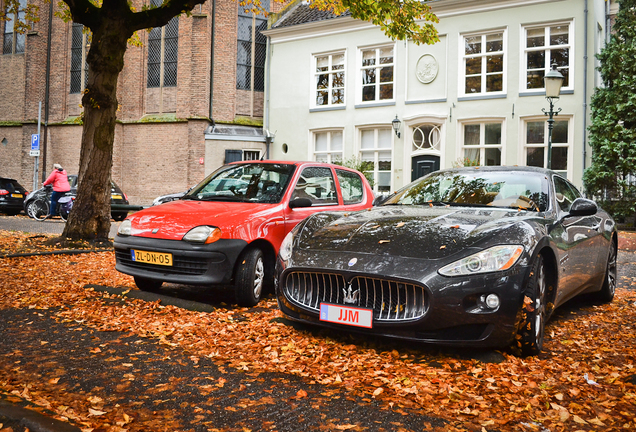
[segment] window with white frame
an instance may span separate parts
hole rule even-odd
[[[19,6],[17,10],[14,9],[8,5],[5,10],[6,17],[6,21],[4,21],[3,44],[3,54],[20,54],[25,52],[25,32],[18,32],[18,27],[20,23],[25,21],[25,9],[27,5],[27,0],[19,0]]]
[[[361,78],[361,93],[360,97],[362,102],[371,102],[388,101],[394,99],[394,54],[395,44],[374,48],[365,48],[360,50],[361,62],[360,66]]]
[[[464,82],[461,90],[464,95],[478,95],[503,93],[505,89],[505,39],[506,31],[499,31],[490,33],[475,35],[463,35],[464,44],[463,63],[463,76]]]
[[[314,58],[315,66],[314,80],[315,86],[315,96],[314,105],[317,107],[340,106],[345,104],[345,52],[336,53],[316,55]]]
[[[564,77],[562,89],[570,88],[571,53],[573,38],[573,27],[568,23],[545,26],[524,27],[525,51],[523,59],[524,63],[523,68],[525,75],[522,80],[522,88],[529,90],[544,90],[544,76],[550,70],[553,63],[557,64],[557,69]]]
[[[330,131],[318,131],[313,133],[313,156],[315,161],[331,163],[343,160],[343,130],[332,130]]]
[[[149,31],[148,42],[148,52],[147,65],[148,69],[147,84],[147,88],[172,87],[177,87],[178,44],[179,24],[179,17],[173,17],[166,26],[153,28]],[[162,0],[151,0],[152,5],[158,7],[162,5]]]
[[[81,93],[86,86],[87,82],[89,69],[86,60],[86,56],[89,48],[88,46],[90,34],[84,31],[84,26],[81,24],[73,23],[71,31],[71,51],[70,74],[70,93],[73,94]]]
[[[258,150],[243,150],[243,159],[244,161],[253,160],[259,160],[261,156],[260,155],[260,151]]]
[[[362,129],[360,132],[360,155],[362,162],[366,162],[369,169],[365,169],[365,174],[369,174],[373,177],[374,191],[380,193],[388,193],[391,191],[392,153],[392,128],[375,128],[373,129]]]
[[[467,123],[463,124],[463,140],[462,147],[463,151],[464,165],[494,166],[501,165],[502,145],[502,122],[481,122],[479,123]]]
[[[526,165],[546,168],[548,163],[548,122],[544,120],[529,120],[525,122],[525,145]],[[551,169],[567,177],[568,167],[569,137],[569,120],[558,120],[554,122],[552,134],[552,146]]]

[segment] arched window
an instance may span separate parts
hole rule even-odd
[[[15,11],[11,11],[8,6],[5,10],[7,20],[4,23],[3,48],[3,54],[17,54],[24,53],[25,49],[25,34],[17,32],[17,25],[18,21],[24,22],[25,16],[26,0],[19,0],[19,8],[17,12],[17,21]]]
[[[168,87],[177,87],[177,81],[178,44],[179,22],[179,17],[173,17],[166,26],[154,28],[150,31],[148,38],[148,66],[147,87],[151,88]],[[151,0],[152,5],[158,7],[162,4],[162,0]]]

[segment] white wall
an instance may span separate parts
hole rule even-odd
[[[269,129],[276,135],[271,150],[272,159],[310,159],[312,155],[310,145],[311,131],[326,128],[344,128],[345,158],[358,153],[357,127],[368,125],[389,126],[396,115],[402,122],[401,137],[393,136],[393,188],[397,189],[410,181],[410,162],[412,154],[411,127],[423,121],[434,120],[441,123],[442,146],[439,152],[430,152],[440,156],[442,168],[450,167],[461,155],[461,121],[481,119],[502,119],[504,127],[502,165],[525,165],[524,134],[524,120],[533,117],[544,119],[541,109],[549,106],[543,94],[526,96],[520,86],[524,39],[523,25],[570,21],[574,27],[574,44],[570,55],[575,57],[572,68],[573,91],[562,95],[556,106],[562,110],[557,118],[570,118],[568,176],[577,186],[582,184],[584,95],[584,0],[579,0],[517,2],[505,1],[473,2],[451,1],[438,9],[440,42],[434,45],[418,46],[410,42],[398,41],[395,46],[395,102],[386,106],[356,107],[356,92],[360,91],[357,55],[359,47],[391,42],[378,28],[346,18],[271,30],[268,102]],[[480,98],[469,100],[461,97],[459,87],[463,33],[488,31],[492,29],[505,30],[505,94],[495,98]],[[338,109],[315,112],[310,105],[314,89],[312,60],[314,55],[335,50],[346,50],[346,104]],[[593,61],[597,25],[605,26],[603,0],[590,0],[588,47],[588,99],[593,89],[594,81]],[[439,66],[437,77],[432,82],[425,84],[419,81],[415,73],[418,60],[426,54],[433,55]],[[485,11],[457,12],[476,3]],[[288,146],[287,154],[282,151],[283,144]]]

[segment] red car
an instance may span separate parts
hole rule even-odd
[[[114,244],[116,255],[116,270],[133,276],[140,290],[157,291],[164,282],[195,285],[234,285],[237,303],[246,306],[257,305],[264,290],[272,287],[276,257],[282,241],[290,230],[305,217],[320,211],[355,211],[370,208],[375,197],[365,177],[357,171],[340,166],[316,162],[251,161],[231,163],[220,168],[192,189],[179,200],[148,208],[129,216],[120,226]]]

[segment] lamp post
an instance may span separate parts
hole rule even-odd
[[[395,118],[395,119],[392,120],[392,126],[394,131],[398,138],[400,138],[401,135],[399,131],[401,125],[401,121],[399,120],[397,114]]]
[[[549,116],[548,123],[548,143],[547,168],[551,170],[552,148],[552,133],[554,121],[554,117],[561,111],[561,108],[554,112],[554,102],[559,99],[560,91],[564,78],[562,74],[558,72],[556,63],[551,64],[551,70],[545,75],[544,82],[546,93],[546,98],[549,103],[549,111],[541,110],[545,115]]]

